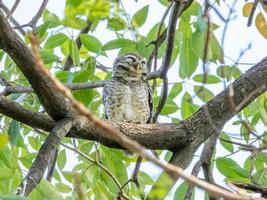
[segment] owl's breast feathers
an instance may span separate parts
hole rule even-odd
[[[116,77],[112,77],[105,85],[103,91],[103,101],[106,118],[111,120],[118,121],[124,121],[138,123],[149,123],[151,119],[152,113],[152,90],[149,84],[146,80],[140,79],[140,81],[135,81],[133,82],[124,80]]]

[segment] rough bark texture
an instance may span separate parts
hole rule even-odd
[[[66,118],[62,120],[58,122],[57,122],[53,129],[41,147],[36,158],[33,163],[28,174],[25,178],[23,182],[18,190],[19,195],[27,196],[32,190],[41,180],[49,163],[54,156],[56,151],[56,149],[61,140],[63,139],[71,127],[72,127],[74,123],[75,122],[71,119]]]
[[[238,111],[233,112],[230,107],[229,98],[227,94],[227,89],[216,96],[209,102],[192,116],[186,120],[178,124],[171,123],[155,124],[137,124],[121,123],[107,122],[115,128],[119,129],[122,133],[139,142],[143,145],[150,149],[167,149],[172,150],[175,152],[181,152],[181,157],[176,159],[173,158],[173,163],[178,163],[182,166],[186,166],[188,164],[180,164],[188,159],[179,159],[184,157],[185,153],[193,153],[208,137],[217,132],[213,128],[215,125],[219,131],[229,119],[230,120]],[[267,57],[249,70],[232,84],[235,92],[234,99],[236,105],[243,104],[239,109],[243,109],[247,105],[266,90],[264,88],[267,84]],[[47,131],[51,131],[55,123],[48,115],[41,113],[36,113],[27,110],[17,103],[13,102],[2,96],[0,99],[0,112],[8,116],[31,126]],[[102,130],[97,129],[94,125],[88,122],[82,129],[72,128],[67,136],[89,140],[97,141],[107,146],[120,148],[120,146],[105,136]],[[209,116],[212,120],[211,124],[209,120]],[[263,88],[262,90],[258,90],[259,88]],[[186,147],[186,151],[182,149]]]
[[[45,108],[47,112],[52,118],[56,119],[60,119],[64,118],[70,109],[67,103],[62,95],[59,95],[51,83],[48,78],[39,73],[39,71],[37,70],[34,58],[30,50],[10,25],[6,19],[2,11],[0,9],[0,48],[7,52],[17,65],[29,82],[36,93],[40,101]]]
[[[20,105],[12,101],[0,94],[0,112],[5,115],[36,128],[51,132],[41,149],[26,179],[26,184],[31,184],[31,190],[43,174],[46,166],[57,145],[62,137],[66,136],[97,141],[107,146],[120,148],[120,145],[115,142],[110,138],[106,136],[102,130],[98,128],[90,122],[86,123],[82,128],[76,127],[72,120],[76,120],[80,118],[72,109],[63,96],[58,93],[47,77],[43,75],[37,70],[34,58],[29,48],[23,42],[14,30],[10,26],[1,10],[0,11],[0,48],[7,52],[17,65],[27,79],[37,95],[41,103],[44,107],[48,115],[41,113],[36,113],[25,109]],[[224,124],[266,90],[267,80],[267,58],[265,58],[249,70],[237,80],[233,84],[234,95],[232,100],[238,109],[234,110],[230,105],[232,105],[229,100],[228,89],[222,92],[215,97],[193,115],[186,120],[178,124],[171,123],[157,124],[146,124],[142,125],[134,124],[107,122],[112,126],[131,138],[150,149],[167,149],[174,152],[171,162],[180,166],[186,168],[198,147],[209,137],[217,133],[223,128]],[[185,3],[182,9],[184,10],[191,5],[192,0],[188,1],[177,1],[177,3]],[[149,78],[159,77],[161,71],[157,71],[148,75]],[[44,163],[39,159],[44,154]],[[26,189],[25,194],[29,193],[30,189]]]

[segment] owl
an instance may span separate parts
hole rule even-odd
[[[145,59],[141,56],[136,54],[131,53],[118,57],[114,62],[113,67],[113,71],[111,79],[107,81],[103,89],[103,97],[102,99],[104,107],[104,111],[107,119],[114,121],[121,122],[142,123],[142,124],[151,122],[152,112],[152,90],[149,84],[146,79],[147,69],[146,63]]]

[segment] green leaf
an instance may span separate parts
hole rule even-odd
[[[205,80],[205,83],[209,84],[213,84],[221,82],[221,81],[217,76],[208,74],[206,76],[206,81],[205,78],[205,74],[198,74],[194,76],[193,79],[193,80],[197,82],[204,83]]]
[[[195,31],[192,35],[191,42],[191,46],[193,47],[193,51],[197,57],[203,60],[204,53],[205,49],[206,37],[206,32]],[[212,56],[212,49],[210,43],[209,43],[208,47],[207,56],[206,54],[207,61],[211,60]]]
[[[112,40],[108,42],[103,46],[103,50],[109,50],[121,48],[125,48],[126,47],[135,45],[135,44],[132,40],[121,38],[113,40]]]
[[[10,124],[8,132],[9,138],[12,144],[15,145],[17,144],[17,138],[20,133],[20,123],[18,121],[12,120],[11,124]]]
[[[93,57],[88,57],[84,64],[82,69],[86,71],[87,71],[88,75],[89,75],[88,78],[89,79],[93,78],[93,77],[95,74],[96,63],[96,59]]]
[[[159,1],[162,5],[167,6],[169,5],[169,1],[167,0],[159,0]]]
[[[9,138],[8,134],[0,134],[0,150],[4,148],[8,143],[9,142]]]
[[[38,150],[39,150],[41,145],[40,140],[40,138],[36,138],[32,136],[29,136],[28,139],[30,144],[33,149]]]
[[[51,49],[56,47],[59,46],[65,42],[68,38],[65,34],[61,33],[56,34],[54,35],[49,38],[48,39],[45,44],[45,48]]]
[[[253,176],[256,182],[262,187],[267,187],[267,168],[263,168],[259,170],[253,175]]]
[[[103,153],[102,155],[104,156],[103,159],[103,165],[108,167],[108,168],[116,177],[120,182],[121,184],[125,183],[128,179],[127,171],[124,162],[121,162],[121,159],[116,156],[112,150],[106,147],[102,147],[104,148],[101,148]],[[118,187],[115,185],[113,180],[105,173],[103,173],[102,176],[104,179],[104,181],[107,186],[113,193],[117,193],[118,191]]]
[[[193,113],[197,111],[198,107],[197,105],[196,107],[196,105],[192,103],[192,100],[190,94],[186,92],[183,97],[182,99],[181,106],[181,110],[182,118],[185,119],[192,115]]]
[[[15,170],[8,168],[4,166],[1,166],[0,169],[0,181],[5,181],[10,179],[14,176]]]
[[[173,200],[180,200],[184,199],[186,192],[188,188],[188,184],[187,182],[183,182],[176,190],[174,194]]]
[[[81,34],[80,37],[82,43],[86,48],[87,49],[92,52],[98,54],[100,54],[101,53],[102,45],[100,41],[95,37],[87,34]]]
[[[248,142],[249,144],[250,134],[250,130],[248,130],[248,128],[244,125],[242,124],[240,128],[240,132],[242,137],[243,137],[247,144]]]
[[[49,12],[46,8],[43,14],[43,20],[44,22],[48,22],[49,23],[49,27],[52,28],[56,27],[60,25],[61,25],[61,21],[59,17],[53,13]]]
[[[125,29],[127,25],[127,24],[122,18],[118,17],[113,17],[109,19],[108,20],[108,27],[111,29],[115,31],[119,31]]]
[[[51,200],[64,200],[64,199],[56,188],[52,184],[47,181],[43,179],[41,181],[36,188],[39,193],[41,193],[42,196],[46,198],[44,199]]]
[[[28,198],[17,196],[6,196],[0,195],[0,199],[3,200],[27,200]]]
[[[50,64],[54,62],[59,60],[59,57],[54,54],[54,53],[50,51],[42,50],[41,52],[41,56],[43,60],[44,64]]]
[[[74,64],[74,65],[79,66],[80,64],[79,50],[75,41],[74,40],[70,40],[69,49],[70,57],[71,57]]]
[[[224,175],[228,178],[233,180],[234,179],[239,179],[246,182],[249,181],[249,171],[240,167],[235,161],[229,158],[225,158],[221,157],[216,159],[216,165],[218,170]]]
[[[56,187],[60,192],[64,193],[68,193],[72,191],[72,188],[69,186],[65,184],[61,183],[56,183]]]
[[[213,32],[211,35],[211,40],[210,44],[211,42],[212,57],[212,61],[216,62],[214,61],[218,60],[221,62],[219,63],[224,63],[224,53],[222,48],[221,47],[219,42]]]
[[[189,8],[184,11],[181,17],[184,18],[184,17],[193,16],[199,16],[201,14],[202,8],[202,7],[199,2],[194,1]]]
[[[138,179],[141,178],[146,185],[151,185],[155,182],[154,181],[147,173],[140,171],[139,171],[138,175]]]
[[[176,97],[182,90],[182,84],[180,83],[175,83],[169,92],[168,98],[172,99]]]
[[[232,143],[226,142],[223,140],[221,140],[221,139],[225,139],[226,140],[231,141],[231,139],[227,134],[223,133],[220,134],[220,135],[220,142],[223,147],[227,150],[232,153],[234,152],[234,148]]]
[[[222,65],[218,67],[216,71],[217,71],[217,75],[222,78],[226,78],[228,82],[231,78],[237,79],[241,74],[241,72],[236,66],[232,66]]]
[[[209,90],[203,86],[194,86],[194,91],[195,93],[202,101],[207,102],[214,97],[213,93]]]
[[[61,151],[60,151],[58,155],[57,162],[57,164],[60,170],[61,170],[65,167],[66,163],[66,154],[65,149]]]
[[[29,194],[28,199],[29,200],[43,200],[43,198],[41,194],[35,189]]]
[[[191,43],[190,38],[185,38],[183,41],[182,46],[180,52],[179,61],[180,59],[179,73],[180,77],[184,79],[184,78],[189,77],[194,73],[197,67],[198,63],[198,58],[193,51],[194,46],[193,48],[191,45]]]
[[[131,23],[133,26],[134,27],[141,27],[145,22],[147,18],[149,7],[149,5],[146,5],[135,13],[132,18]]]
[[[167,99],[167,100],[161,112],[162,115],[168,115],[174,113],[178,110],[178,107],[174,101],[170,99]]]
[[[152,187],[152,188],[149,193],[147,199],[165,199],[165,198],[174,184],[174,180],[166,173],[162,173],[158,178],[155,183]]]
[[[0,149],[0,157],[1,163],[5,164],[8,168],[15,169],[16,169],[20,166],[18,166],[17,157],[16,158],[14,154],[13,154],[8,146],[7,144],[3,149]]]

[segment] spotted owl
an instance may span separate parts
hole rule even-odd
[[[113,67],[113,71],[111,79],[107,81],[103,89],[103,97],[104,111],[107,119],[120,122],[145,123],[149,123],[151,119],[152,115],[152,91],[150,86],[146,79],[147,69],[146,62],[144,58],[139,55],[130,53],[119,57],[115,60]]]

